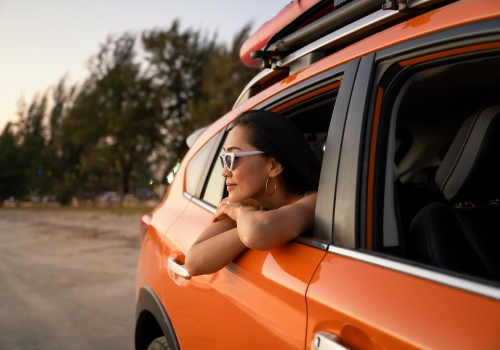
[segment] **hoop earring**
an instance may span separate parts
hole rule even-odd
[[[268,179],[266,181],[266,192],[269,196],[270,195],[274,194],[276,190],[277,180],[276,178],[275,180],[275,184],[273,192],[271,193],[268,192],[268,182],[270,178],[269,176]]]

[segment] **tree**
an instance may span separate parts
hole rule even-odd
[[[4,129],[0,137],[0,207],[5,199],[12,196],[17,197],[24,193],[20,191],[25,187],[24,166],[21,161],[20,151],[17,138],[12,129],[12,123],[9,122]]]
[[[27,109],[25,103],[20,101],[18,113],[19,118],[17,135],[20,143],[20,165],[25,173],[25,187],[23,188],[24,194],[30,193],[31,194],[39,193],[44,190],[45,185],[43,153],[46,141],[45,137],[47,129],[44,125],[44,120],[47,108],[47,95],[36,96]]]
[[[167,162],[164,168],[166,173],[188,150],[184,140],[194,129],[190,122],[189,105],[198,103],[202,96],[202,82],[207,63],[215,47],[215,38],[209,39],[202,37],[201,32],[188,29],[181,32],[179,21],[175,20],[169,29],[163,30],[154,30],[143,32],[142,39],[148,65],[146,72],[159,96],[162,108],[161,112],[162,126],[160,130],[164,137],[163,147],[157,149],[157,153],[161,155]],[[161,178],[165,179],[165,172]]]
[[[71,141],[70,135],[74,130],[64,128],[64,124],[71,110],[76,95],[77,89],[77,85],[69,86],[66,75],[56,84],[56,87],[50,89],[53,104],[48,114],[48,136],[47,144],[44,151],[44,162],[47,170],[45,176],[48,184],[47,192],[56,195],[57,200],[64,204],[68,204],[73,196],[77,194],[80,184],[77,179],[81,149],[75,146]]]
[[[163,184],[167,174],[178,159],[183,157],[188,148],[184,140],[193,130],[210,123],[230,110],[243,86],[251,79],[255,71],[244,67],[239,60],[239,48],[247,37],[250,27],[246,26],[235,37],[230,47],[217,43],[214,36],[210,38],[199,31],[190,29],[181,31],[179,21],[174,21],[169,28],[144,31],[141,36],[142,49],[136,45],[136,38],[128,33],[118,36],[109,36],[89,62],[89,78],[80,86],[69,86],[66,76],[43,94],[35,97],[28,107],[21,101],[19,108],[19,122],[6,128],[0,138],[0,180],[5,186],[0,186],[0,197],[13,194],[6,189],[15,178],[16,195],[24,195],[32,191],[38,194],[55,194],[60,202],[67,205],[73,196],[82,196],[116,188],[122,196],[151,180],[151,171],[158,169],[156,175]],[[12,174],[8,168],[15,164],[15,170]]]
[[[82,180],[91,179],[99,175],[115,177],[118,183],[118,189],[121,196],[130,191],[130,180],[133,175],[149,171],[148,157],[156,146],[163,138],[160,132],[163,124],[162,107],[155,88],[151,85],[151,79],[142,75],[134,48],[135,38],[127,33],[117,38],[109,37],[98,53],[90,62],[91,75],[76,98],[69,116],[65,122],[66,130],[71,130],[71,140],[74,146],[81,148],[79,175]]]
[[[241,31],[234,36],[231,46],[228,48],[224,45],[217,45],[212,51],[205,68],[203,74],[201,93],[201,98],[190,101],[189,108],[190,121],[195,129],[208,125],[232,109],[232,107],[245,85],[255,76],[256,70],[245,67],[240,60],[239,55],[240,48],[248,37],[251,27],[250,25],[246,25]]]

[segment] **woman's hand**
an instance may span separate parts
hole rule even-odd
[[[228,198],[224,198],[219,205],[215,213],[211,219],[211,222],[215,222],[223,216],[225,215],[232,219],[236,222],[240,212],[244,207],[247,210],[252,210],[250,209],[258,210],[259,206],[258,202],[250,198],[240,202],[236,203],[231,203]]]

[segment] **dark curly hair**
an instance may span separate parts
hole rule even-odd
[[[261,151],[266,152],[263,156],[275,158],[283,167],[283,178],[286,189],[289,193],[298,194],[302,194],[307,191],[317,191],[319,183],[321,164],[313,152],[301,130],[296,126],[287,118],[279,114],[273,112],[257,110],[252,110],[243,113],[236,118],[231,127],[240,126],[250,133],[247,140],[250,145]]]

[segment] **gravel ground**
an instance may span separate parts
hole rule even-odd
[[[138,230],[140,213],[117,215],[105,210],[59,209],[0,209],[0,349],[133,349],[134,320],[135,316],[135,275],[139,251]]]

